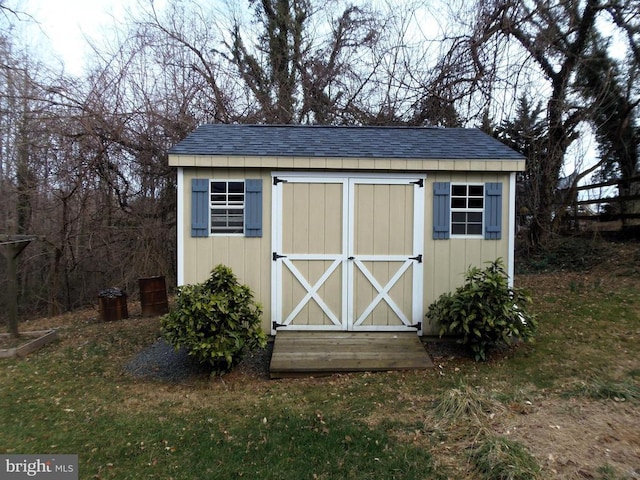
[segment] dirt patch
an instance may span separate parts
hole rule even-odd
[[[623,480],[640,479],[640,412],[636,403],[608,401],[596,401],[588,399],[555,397],[539,399],[531,402],[502,405],[487,413],[487,417],[479,420],[470,418],[457,423],[449,423],[449,419],[436,417],[430,407],[435,399],[426,395],[406,399],[412,416],[393,416],[396,421],[406,420],[407,426],[415,425],[415,418],[422,416],[425,425],[422,429],[397,427],[393,434],[398,441],[420,446],[430,451],[438,464],[455,473],[457,479],[478,478],[468,454],[480,445],[488,433],[504,437],[522,444],[536,459],[542,470],[541,478],[572,480],[596,479],[601,480],[612,478]],[[383,413],[375,412],[365,420],[374,426],[388,420]],[[615,472],[615,477],[604,475],[606,471]]]
[[[543,399],[533,405],[528,413],[511,415],[492,426],[496,433],[523,443],[537,459],[548,475],[560,479],[580,479],[603,478],[598,476],[598,470],[608,466],[612,467],[627,478],[640,478],[640,415],[637,406],[625,402],[605,401],[595,401],[584,399],[555,399]]]
[[[11,349],[15,348],[33,339],[22,335],[17,338],[1,335],[0,338],[0,350]]]

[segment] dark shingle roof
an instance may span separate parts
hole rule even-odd
[[[521,155],[492,137],[477,129],[416,127],[324,126],[294,125],[249,125],[205,124],[198,128],[170,150],[169,154],[198,155],[251,156],[268,157],[272,156],[378,158],[434,159],[468,159],[523,160]]]

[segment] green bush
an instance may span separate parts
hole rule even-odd
[[[502,261],[498,259],[483,270],[476,267],[470,267],[465,276],[465,284],[452,293],[445,293],[429,306],[426,316],[430,322],[440,323],[440,336],[447,335],[460,336],[458,342],[468,347],[476,360],[486,360],[487,348],[494,346],[508,346],[515,339],[531,341],[537,329],[537,323],[534,317],[527,312],[526,307],[532,301],[523,291],[509,287],[508,280]]]
[[[161,325],[164,338],[177,349],[184,347],[190,356],[211,367],[215,374],[225,374],[241,360],[246,352],[266,346],[266,336],[261,328],[260,317],[262,313],[261,306],[254,301],[252,291],[245,285],[240,285],[230,268],[219,264],[213,270],[208,280],[199,284],[182,286],[178,288],[176,308],[162,318]]]

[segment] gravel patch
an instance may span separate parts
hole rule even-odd
[[[132,358],[124,367],[125,372],[134,377],[161,381],[169,383],[180,383],[188,381],[194,377],[210,375],[210,370],[189,357],[185,349],[176,350],[161,337],[152,345]],[[269,378],[269,367],[273,349],[273,341],[269,341],[265,349],[247,353],[242,360],[225,378],[251,378],[264,380]],[[466,357],[459,345],[448,341],[435,340],[425,342],[425,347],[434,362],[438,362]]]
[[[162,338],[155,343],[131,359],[124,367],[126,373],[138,378],[152,379],[170,383],[179,383],[187,381],[196,376],[208,375],[210,370],[190,357],[185,349],[176,350]],[[231,372],[263,378],[269,378],[269,365],[274,343],[270,342],[266,349],[247,353],[241,362]]]
[[[196,375],[200,375],[206,373],[206,369],[187,355],[186,349],[181,349],[177,351],[163,339],[159,339],[158,341],[137,355],[126,364],[124,368],[125,372],[135,377],[154,379],[173,383],[177,383],[187,380]]]

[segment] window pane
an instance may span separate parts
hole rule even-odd
[[[451,207],[454,208],[466,208],[466,198],[452,198],[451,201]]]
[[[453,185],[452,188],[452,195],[455,196],[466,196],[467,194],[467,186],[465,185]]]
[[[226,182],[211,182],[211,192],[214,193],[222,193],[222,194],[226,193]]]
[[[244,182],[229,182],[229,186],[228,189],[229,193],[244,193]]]
[[[467,217],[467,221],[471,223],[482,223],[482,212],[468,212]]]
[[[482,234],[482,225],[473,223],[474,224],[468,224],[467,227],[467,233],[470,235],[477,235]]]
[[[216,217],[227,218],[228,214],[228,210],[223,208],[212,208],[211,213],[212,218]]]
[[[225,227],[227,224],[227,216],[218,212],[214,213],[213,213],[211,217],[211,221],[212,229],[214,228]]]
[[[465,230],[465,225],[463,224],[452,224],[451,226],[452,234],[457,235],[462,235],[466,233]]]
[[[238,226],[242,227],[243,223],[243,211],[241,210],[234,210],[229,212],[228,218],[228,222],[230,226]]]
[[[469,196],[482,197],[484,196],[483,189],[485,188],[481,185],[470,185],[469,188]]]
[[[242,204],[244,201],[244,195],[234,195],[230,194],[228,197],[229,203],[237,203]]]
[[[478,198],[470,197],[469,200],[468,204],[468,208],[476,208],[480,209],[483,208],[483,199],[482,197]]]
[[[455,223],[465,223],[466,221],[466,212],[452,212],[452,222]]]
[[[223,204],[226,203],[226,195],[223,195],[217,194],[215,195],[211,195],[211,200],[212,202],[221,203]]]

